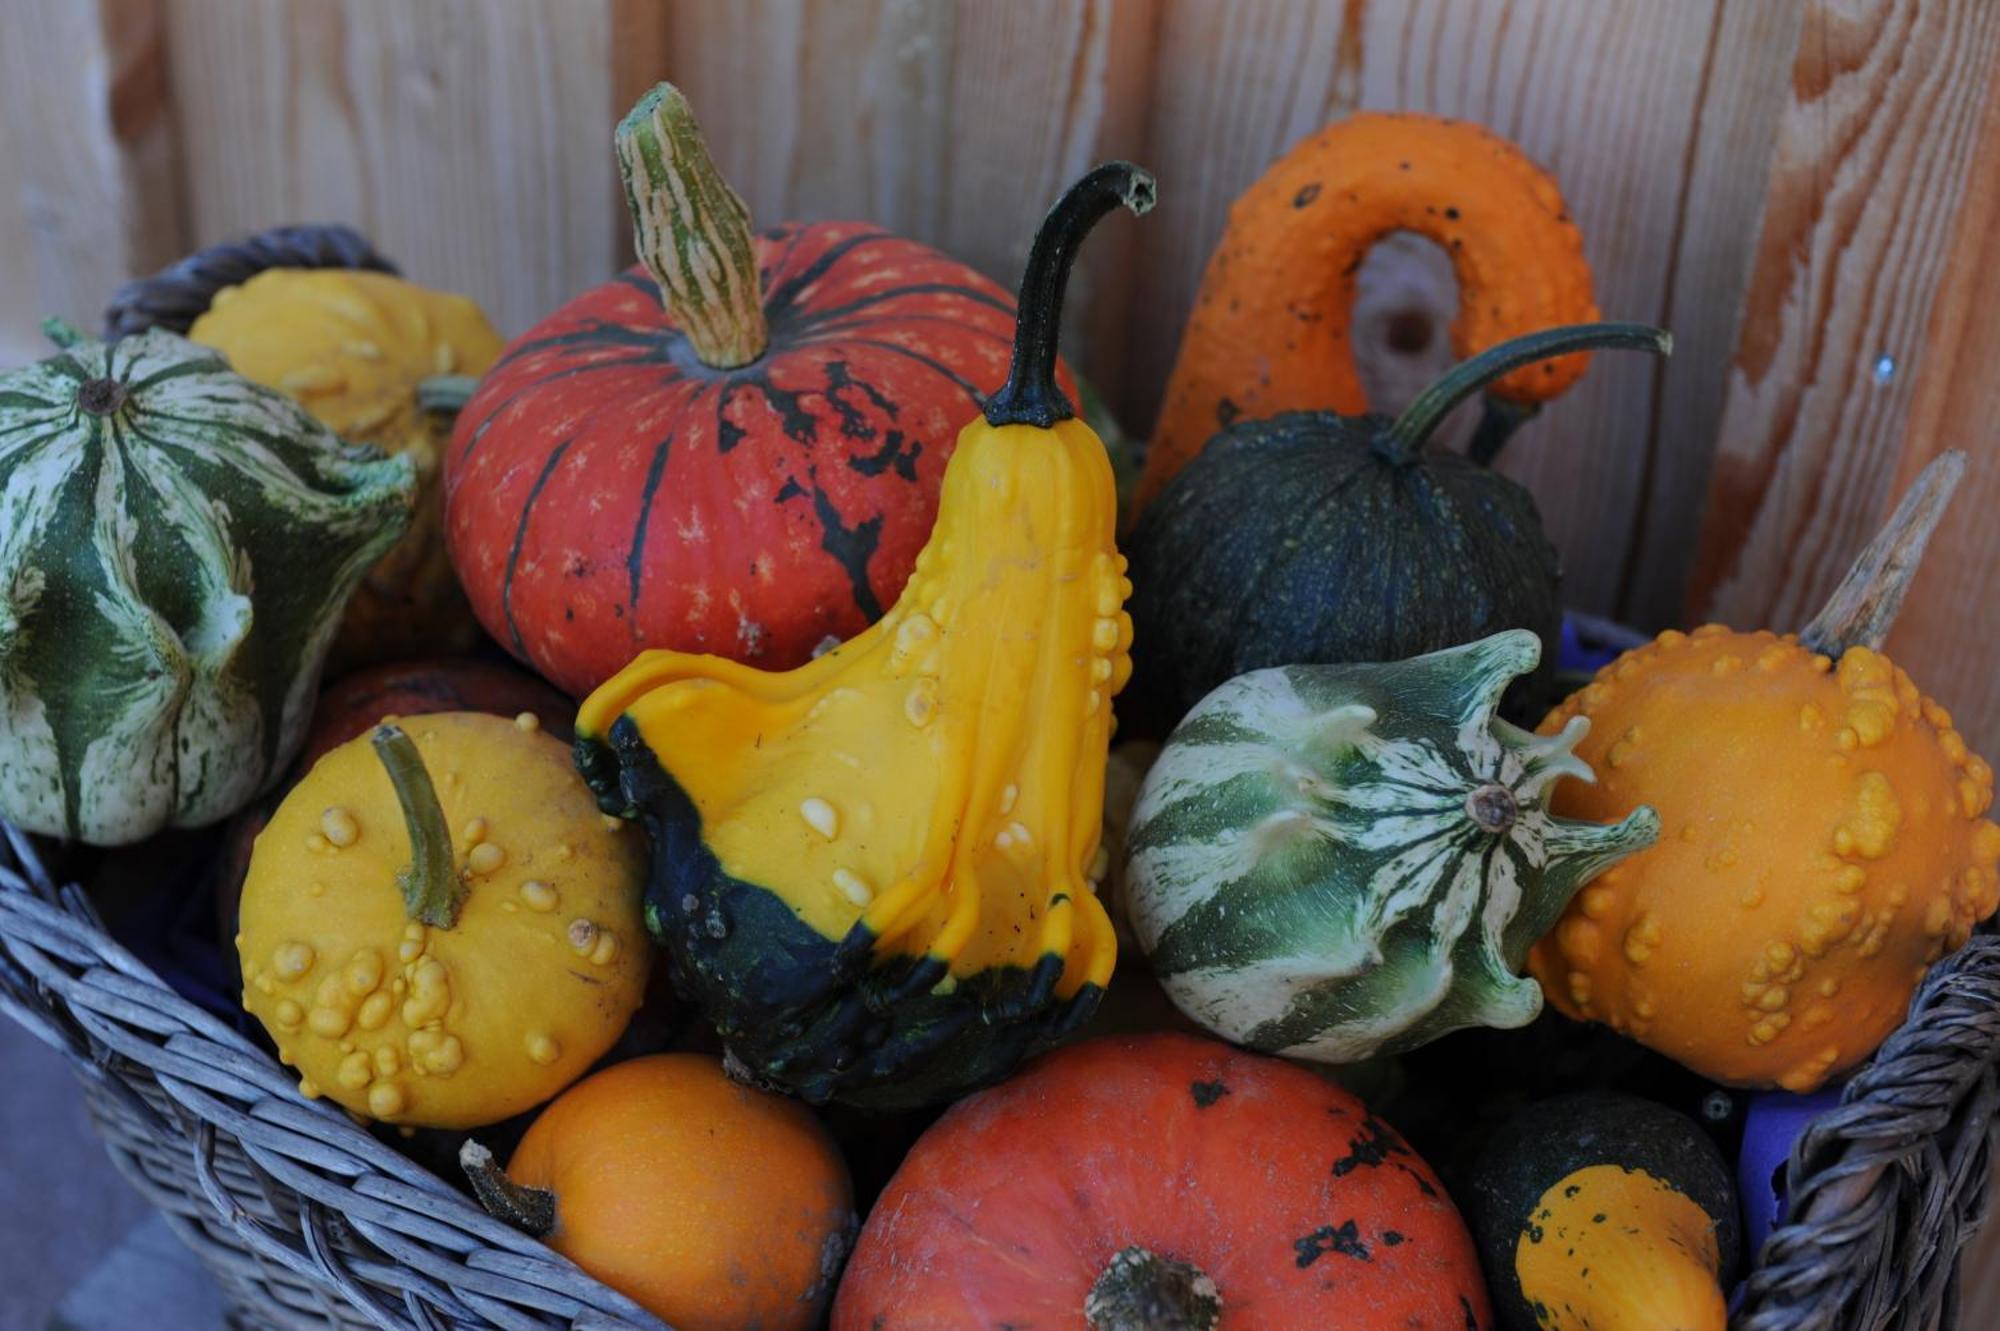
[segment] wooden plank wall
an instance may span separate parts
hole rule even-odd
[[[1671,363],[1611,354],[1511,447],[1501,465],[1534,489],[1568,564],[1571,603],[1649,627],[1705,616],[1796,626],[1927,451],[1953,444],[1985,457],[1910,608],[1898,649],[1989,748],[2000,748],[2000,675],[1982,664],[2000,617],[1979,581],[2000,562],[2000,526],[1977,520],[2000,456],[1980,435],[1978,409],[1996,379],[1994,323],[1973,296],[1991,228],[2000,4],[1954,0],[1007,0],[13,0],[0,76],[0,352],[29,355],[41,312],[89,320],[115,282],[192,246],[279,221],[341,219],[359,224],[419,279],[471,292],[514,332],[630,256],[607,144],[610,123],[638,91],[664,75],[686,87],[724,164],[758,218],[867,216],[947,249],[1011,284],[1036,216],[1060,185],[1094,159],[1130,155],[1161,175],[1162,207],[1091,246],[1081,271],[1069,349],[1136,430],[1148,426],[1192,295],[1232,198],[1295,139],[1354,108],[1411,108],[1476,118],[1511,136],[1555,171],[1584,233],[1607,315],[1664,322],[1678,335]],[[1455,290],[1428,247],[1389,244],[1370,265],[1363,331],[1413,307],[1443,320]],[[1421,352],[1369,358],[1387,406],[1448,353],[1440,336]]]

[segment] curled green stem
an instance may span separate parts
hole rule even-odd
[[[1460,402],[1513,371],[1546,359],[1583,351],[1607,349],[1640,349],[1664,356],[1672,354],[1672,336],[1664,330],[1637,323],[1600,323],[1564,326],[1538,331],[1500,343],[1452,367],[1420,393],[1375,441],[1375,452],[1394,463],[1413,463],[1443,420]],[[1498,450],[1498,442],[1481,446],[1488,457]]]

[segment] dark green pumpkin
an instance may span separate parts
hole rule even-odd
[[[1481,1148],[1455,1193],[1473,1230],[1502,1331],[1577,1331],[1589,1327],[1656,1326],[1684,1331],[1722,1331],[1725,1292],[1734,1283],[1742,1238],[1731,1171],[1712,1141],[1688,1118],[1651,1100],[1590,1091],[1538,1102],[1515,1113]]]
[[[1528,491],[1488,467],[1506,430],[1485,428],[1468,455],[1428,447],[1429,437],[1456,403],[1519,366],[1587,347],[1636,347],[1665,353],[1671,342],[1663,332],[1635,325],[1607,324],[1548,330],[1499,345],[1449,371],[1397,418],[1300,411],[1236,423],[1219,433],[1144,511],[1125,544],[1133,583],[1134,679],[1119,709],[1143,733],[1166,730],[1214,687],[1247,671],[1282,665],[1395,661],[1471,642],[1507,629],[1526,628],[1543,639],[1542,667],[1521,686],[1531,690],[1553,669],[1560,630],[1559,561]]]

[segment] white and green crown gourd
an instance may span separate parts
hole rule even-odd
[[[1540,1013],[1541,990],[1519,974],[1530,947],[1589,878],[1656,839],[1659,820],[1646,807],[1609,826],[1553,817],[1545,800],[1558,778],[1594,779],[1572,750],[1589,726],[1581,717],[1555,737],[1538,737],[1497,718],[1496,707],[1510,681],[1534,669],[1541,649],[1533,632],[1515,630],[1394,664],[1273,667],[1238,676],[1210,692],[1175,729],[1143,785],[1126,845],[1129,921],[1160,982],[1185,1014],[1217,1034],[1261,1051],[1343,1064],[1408,1049],[1467,1026],[1518,1027]]]
[[[159,330],[105,345],[52,321],[57,355],[0,376],[0,815],[31,831],[101,844],[133,842],[168,826],[200,826],[234,813],[286,767],[302,739],[325,652],[351,590],[408,524],[416,486],[410,461],[346,444],[287,398],[236,375],[215,352]]]

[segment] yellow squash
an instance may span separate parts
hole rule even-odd
[[[442,450],[451,430],[448,418],[419,406],[418,387],[425,379],[448,375],[480,375],[495,361],[504,344],[475,304],[465,297],[427,289],[386,273],[345,269],[270,269],[217,294],[210,309],[194,322],[188,337],[223,352],[240,375],[290,394],[340,436],[411,457],[419,480],[417,508],[408,532],[373,568],[351,600],[332,652],[332,668],[462,649],[473,641],[476,626],[448,561],[443,538],[440,481]]]
[[[738,1057],[759,1074],[808,1096],[887,1105],[939,1099],[1003,1074],[1026,1051],[1090,1012],[1113,970],[1115,935],[1095,891],[1112,698],[1130,675],[1126,564],[1115,548],[1116,496],[1105,448],[1054,386],[1054,345],[1062,287],[1078,240],[1112,206],[1150,206],[1151,177],[1116,163],[1089,174],[1050,212],[1027,266],[1011,377],[959,440],[944,476],[937,523],[898,602],[865,633],[797,670],[770,674],[717,657],[648,651],[589,698],[578,717],[580,760],[608,809],[646,817],[656,846],[648,920]]]
[[[561,743],[540,732],[530,714],[512,721],[483,714],[453,713],[414,718],[408,733],[389,723],[328,753],[285,799],[257,841],[245,884],[238,937],[246,1008],[262,1022],[309,1096],[327,1095],[357,1114],[403,1125],[462,1129],[501,1120],[547,1099],[574,1080],[613,1044],[640,1003],[651,957],[638,910],[643,858],[634,834],[598,813]]]

